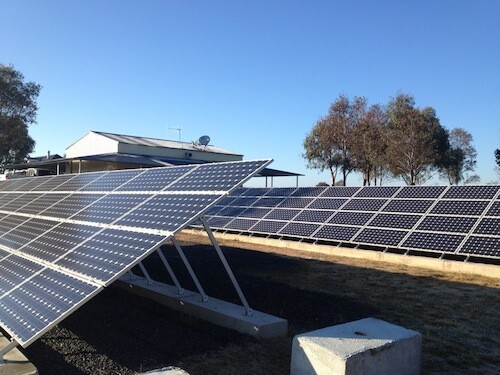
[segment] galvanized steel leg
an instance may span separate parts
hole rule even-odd
[[[252,315],[253,313],[232,271],[224,255],[213,234],[204,217],[199,217],[214,247],[235,289],[245,309],[246,315]]]
[[[148,285],[151,285],[153,282],[149,274],[142,263],[143,262],[139,262],[139,266],[144,275],[148,281]]]
[[[172,236],[172,243],[173,243],[181,258],[188,271],[196,286],[199,292],[202,297],[202,301],[204,302],[208,301],[208,297],[204,291],[195,273],[192,268],[183,251],[179,243],[174,236],[173,238]]]
[[[181,286],[172,269],[170,265],[164,255],[160,247],[159,249],[158,247],[157,252],[164,265],[166,269],[178,290],[178,294],[183,294],[184,290]]]
[[[4,363],[4,355],[10,351],[11,350],[15,348],[18,344],[16,340],[12,340],[12,341],[0,350],[0,363]]]

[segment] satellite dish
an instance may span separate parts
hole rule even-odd
[[[206,146],[208,145],[210,141],[210,137],[208,135],[204,135],[200,137],[198,141],[200,145]]]

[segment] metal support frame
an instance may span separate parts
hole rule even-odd
[[[248,303],[234,275],[226,259],[211,230],[206,221],[205,217],[200,216],[200,220],[211,241],[211,242],[215,249],[234,287],[245,309],[245,314],[251,316],[253,312]]]
[[[13,349],[18,345],[18,342],[16,340],[12,340],[6,346],[1,349],[0,350],[0,363],[4,363],[5,362],[4,357],[4,355]]]
[[[164,255],[160,247],[159,249],[158,247],[157,252],[158,254],[168,272],[178,291],[178,294],[182,295],[184,292],[184,290],[181,286],[176,276],[167,260]]]
[[[205,292],[198,279],[195,273],[185,255],[179,243],[175,237],[172,237],[172,241],[184,264],[195,284],[202,298],[202,302],[204,302],[208,301],[208,297]]]
[[[143,262],[139,262],[138,264],[140,268],[148,282],[149,286],[150,285],[154,282],[153,281],[150,276],[146,269],[142,263]]]

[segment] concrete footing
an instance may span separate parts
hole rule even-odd
[[[38,373],[37,369],[24,355],[18,348],[14,348],[3,356],[3,363],[0,363],[0,375],[6,374],[11,375],[37,375]],[[0,348],[6,347],[10,342],[9,340],[0,333]]]
[[[334,374],[357,375],[416,375],[420,374],[422,337],[420,333],[373,318],[368,318],[322,329],[295,336],[293,340],[291,364],[291,375],[313,375]]]
[[[202,302],[200,294],[191,291],[185,290],[183,294],[179,295],[177,289],[173,286],[155,281],[150,285],[145,278],[137,276],[133,279],[123,278],[115,282],[114,285],[143,297],[153,300],[163,305],[217,325],[232,329],[242,333],[257,337],[266,338],[282,337],[286,335],[288,326],[287,320],[254,310],[252,315],[246,315],[243,307],[238,305],[234,304],[211,297],[206,302]]]

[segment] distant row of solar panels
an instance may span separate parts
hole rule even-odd
[[[500,186],[486,185],[482,186],[416,186],[394,187],[322,187],[300,188],[239,188],[208,212],[208,223],[213,229],[292,238],[372,246],[402,250],[494,258],[500,258]]]

